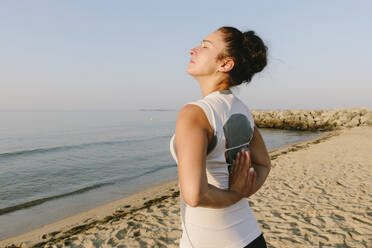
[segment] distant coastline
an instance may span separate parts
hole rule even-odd
[[[156,111],[165,111],[167,112],[170,111],[168,112],[177,111],[176,109],[139,109],[139,111],[153,111],[151,112]]]
[[[372,110],[365,108],[343,108],[345,109],[323,110],[252,110],[251,112],[257,126],[261,128],[270,128],[290,130],[313,131],[326,131],[362,126],[368,126],[372,125]],[[139,111],[147,111],[151,112],[156,111],[178,111],[175,109],[139,109]]]

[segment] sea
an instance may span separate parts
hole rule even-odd
[[[121,198],[163,182],[177,178],[177,166],[169,151],[169,142],[175,129],[177,110],[169,109],[139,109],[137,110],[97,111],[0,111],[0,240],[20,234],[75,214]],[[317,136],[322,132],[276,130],[272,129],[259,129],[269,150]]]

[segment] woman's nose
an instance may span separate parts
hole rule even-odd
[[[196,48],[194,48],[190,49],[190,53],[189,51],[190,55],[192,55],[196,54]]]

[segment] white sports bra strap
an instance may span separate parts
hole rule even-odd
[[[214,133],[216,136],[216,130],[217,128],[215,118],[214,112],[212,108],[208,102],[207,101],[203,101],[208,107],[210,111],[211,112],[213,125]]]

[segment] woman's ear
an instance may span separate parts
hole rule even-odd
[[[234,60],[231,58],[227,58],[223,60],[223,64],[222,62],[217,69],[217,71],[224,72],[228,72],[232,70],[234,66]]]

